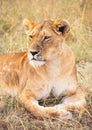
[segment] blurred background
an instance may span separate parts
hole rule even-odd
[[[91,62],[92,60],[92,0],[0,0],[0,53],[6,53],[18,51],[23,51],[27,50],[27,41],[26,36],[24,32],[22,23],[24,18],[29,18],[36,23],[41,21],[45,19],[49,19],[54,20],[59,19],[57,18],[65,19],[70,23],[70,27],[71,29],[66,39],[66,43],[72,48],[75,54],[76,58],[76,62],[82,61],[86,61]]]
[[[7,97],[0,100],[5,102],[5,108],[4,106],[1,112],[0,110],[0,130],[54,130],[67,130],[92,130],[92,70],[92,17],[92,0],[0,0],[0,53],[8,53],[22,51],[26,51],[27,49],[27,39],[25,33],[23,29],[23,19],[25,18],[29,18],[36,23],[37,23],[45,19],[50,19],[54,21],[55,20],[59,18],[64,19],[65,19],[69,22],[70,26],[70,31],[66,39],[66,43],[71,47],[75,54],[77,65],[78,78],[79,86],[84,89],[88,96],[87,97],[87,106],[88,112],[84,113],[84,114],[81,119],[80,117],[81,115],[78,116],[75,112],[74,117],[71,121],[67,122],[59,120],[54,120],[52,121],[51,119],[45,120],[41,120],[34,118],[34,116],[28,112],[21,106],[18,103],[14,98]],[[44,101],[43,100],[43,105],[49,104],[53,104],[58,102],[57,98],[51,98],[50,100]]]

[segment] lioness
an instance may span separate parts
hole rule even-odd
[[[86,102],[85,101],[85,96],[84,94],[78,86],[77,81],[75,63],[75,59],[73,53],[70,48],[66,45],[64,41],[65,37],[69,30],[69,26],[67,22],[63,20],[59,20],[53,21],[47,20],[40,23],[36,25],[31,20],[25,19],[23,22],[24,28],[27,35],[28,43],[28,51],[26,52],[15,53],[9,54],[4,54],[0,55],[0,95],[3,95],[8,94],[12,96],[16,96],[16,97],[20,103],[24,105],[27,110],[31,112],[36,116],[45,117],[69,118],[72,116],[71,111],[75,110],[76,111],[82,112],[84,111]],[[61,103],[57,105],[50,107],[46,107],[39,105],[39,100],[44,99],[50,96],[52,94],[56,97],[60,96],[64,97]]]

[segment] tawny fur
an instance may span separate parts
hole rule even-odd
[[[85,101],[85,96],[81,89],[78,87],[76,74],[75,59],[73,54],[71,50],[64,42],[64,41],[66,34],[69,30],[69,25],[64,20],[54,21],[56,22],[50,21],[45,21],[36,25],[34,23],[27,19],[25,19],[23,23],[24,24],[24,28],[26,32],[28,40],[28,52],[24,52],[8,54],[4,54],[0,55],[0,95],[4,95],[9,94],[7,95],[15,96],[20,103],[23,104],[26,109],[31,112],[36,116],[48,117],[69,118],[71,115],[70,111],[77,111],[82,112],[84,111],[86,102]],[[52,107],[47,107],[41,106],[39,105],[39,101],[40,99],[44,99],[50,96],[51,93],[52,95],[56,97],[60,96],[64,96],[63,102],[59,104]],[[33,60],[33,55],[30,53],[33,51],[38,53],[34,56],[35,60]]]

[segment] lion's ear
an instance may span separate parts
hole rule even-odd
[[[56,20],[53,25],[55,25],[53,26],[57,29],[55,30],[62,33],[62,35],[64,35],[69,32],[70,28],[68,23],[64,20]]]
[[[33,28],[34,24],[31,20],[27,19],[24,19],[23,22],[24,29],[26,33]]]

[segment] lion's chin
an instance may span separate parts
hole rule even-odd
[[[38,67],[44,65],[45,63],[45,61],[32,60],[30,60],[30,64],[34,67]]]

